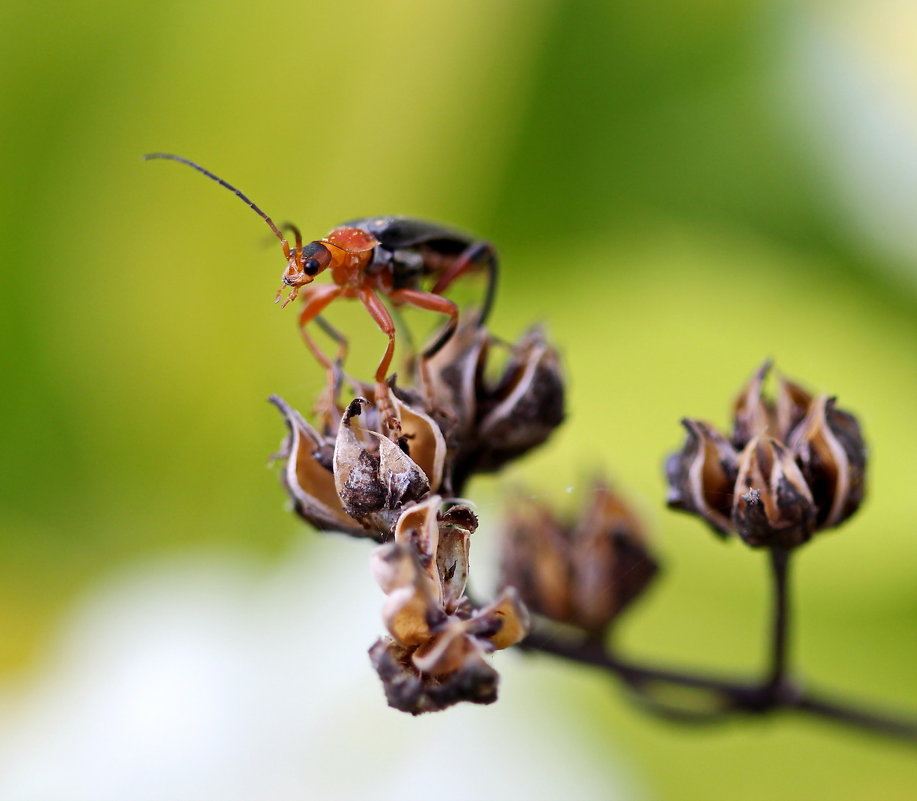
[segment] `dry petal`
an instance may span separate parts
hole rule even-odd
[[[813,399],[812,395],[799,385],[780,376],[778,383],[778,389],[776,403],[777,427],[777,438],[784,443],[789,443],[791,432],[805,417]]]
[[[478,414],[478,399],[481,389],[489,338],[487,331],[475,323],[463,323],[443,348],[427,362],[420,376],[430,384],[429,392],[435,404],[453,420],[456,436],[464,440],[471,433]]]
[[[544,442],[564,419],[565,383],[561,374],[557,352],[547,344],[542,328],[537,327],[528,332],[516,348],[513,359],[489,399],[491,406],[478,425],[477,438],[484,450],[479,456],[476,467],[482,471],[492,471],[501,467],[508,461]]]
[[[787,448],[774,439],[759,436],[751,441],[740,456],[739,474],[736,484],[733,518],[738,533],[747,544],[757,547],[762,546],[795,547],[808,540],[814,528],[815,518],[815,506],[806,481]]]
[[[844,521],[856,511],[863,498],[865,486],[866,451],[859,425],[852,415],[836,408],[834,399],[823,395],[812,402],[809,412],[792,436],[792,447],[797,452],[819,510],[818,527],[833,527]]]
[[[368,528],[386,535],[390,532],[402,506],[423,497],[429,490],[429,481],[418,465],[391,440],[374,431],[360,428],[357,419],[369,402],[359,397],[351,402],[344,414],[339,429],[333,459],[335,484],[345,512]]]
[[[413,664],[422,673],[426,673],[436,676],[443,676],[460,670],[469,659],[478,660],[481,656],[481,649],[473,637],[468,635],[468,622],[453,618],[415,651],[412,657]]]
[[[683,419],[682,424],[688,432],[688,437],[682,451],[671,455],[666,464],[666,472],[670,487],[667,502],[671,508],[700,514],[719,534],[727,534],[731,528],[730,516],[733,503],[732,497],[737,471],[737,455],[731,444],[708,424],[697,420]]]
[[[444,616],[431,592],[430,584],[416,558],[408,548],[393,543],[381,546],[373,553],[373,571],[387,595],[383,608],[383,619],[392,637],[403,646],[417,646],[427,641],[432,635],[432,627],[438,624]]]
[[[353,536],[376,538],[374,533],[366,530],[355,520],[346,513],[336,490],[332,468],[333,441],[322,436],[295,411],[277,396],[272,396],[271,401],[282,413],[288,428],[288,435],[280,458],[284,459],[282,480],[293,501],[296,512],[318,529],[344,532]]]
[[[394,708],[416,715],[428,712],[441,710],[460,702],[487,704],[496,701],[498,676],[495,670],[481,658],[467,658],[459,670],[443,676],[435,676],[420,673],[411,661],[412,651],[399,645],[388,638],[381,638],[369,650],[371,660],[383,683],[388,703]]]
[[[402,437],[407,444],[409,456],[429,481],[429,491],[435,492],[439,489],[442,479],[446,456],[446,442],[438,425],[426,414],[405,404],[392,394],[392,400],[401,423]]]
[[[763,398],[763,384],[772,366],[770,359],[763,363],[750,380],[735,403],[734,414],[734,426],[732,442],[736,449],[741,450],[753,437],[767,433],[776,434],[776,415],[773,406]]]
[[[492,604],[478,611],[472,619],[471,623],[481,628],[479,636],[488,640],[493,650],[503,650],[523,640],[530,628],[529,613],[514,587],[506,587]]]
[[[439,546],[436,553],[436,562],[438,574],[443,588],[443,604],[446,611],[451,614],[457,611],[463,603],[468,576],[468,565],[470,542],[470,537],[477,526],[477,519],[466,506],[458,506],[451,509],[439,519]]]
[[[506,522],[502,538],[501,571],[501,586],[515,586],[531,611],[553,620],[565,622],[571,619],[573,613],[572,590],[574,584],[570,551],[570,534],[556,518],[549,507],[521,495],[514,504]]]

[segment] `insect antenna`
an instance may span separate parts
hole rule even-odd
[[[287,230],[294,234],[297,256],[301,260],[303,248],[303,240],[301,231],[298,226],[291,222],[287,221],[280,225],[281,230]]]
[[[176,161],[195,169],[216,182],[236,195],[264,220],[280,241],[286,258],[290,258],[290,250],[288,242],[281,231],[275,224],[270,217],[243,193],[227,182],[203,167],[189,160],[174,154],[162,153],[150,153],[143,156],[144,160],[159,159],[167,159]]]

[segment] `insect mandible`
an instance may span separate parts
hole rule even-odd
[[[306,327],[322,313],[337,297],[357,298],[389,340],[375,373],[375,397],[390,428],[398,426],[388,402],[387,374],[394,355],[396,330],[393,318],[380,297],[387,297],[395,306],[408,305],[440,313],[450,318],[438,336],[421,354],[422,360],[431,358],[448,342],[458,326],[459,308],[442,294],[459,278],[479,268],[487,271],[488,283],[477,324],[484,324],[494,302],[498,268],[497,254],[490,243],[438,224],[402,216],[381,216],[353,220],[335,227],[326,237],[305,244],[298,226],[288,223],[279,226],[246,195],[210,171],[184,157],[166,153],[150,153],[144,159],[171,159],[193,168],[235,194],[264,220],[281,244],[286,265],[275,301],[280,301],[286,287],[291,288],[282,306],[301,296],[303,303],[298,322],[304,339],[311,352],[329,374],[329,381],[333,386],[335,363],[321,351]],[[347,353],[347,339],[325,323],[323,327],[338,343],[337,365],[342,363]],[[328,270],[333,283],[312,285],[315,278]],[[283,229],[292,232],[295,242],[291,248]],[[425,279],[433,282],[428,291],[421,288]]]

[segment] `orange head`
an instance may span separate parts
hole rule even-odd
[[[368,262],[372,251],[378,244],[378,240],[371,234],[358,228],[348,227],[339,227],[330,232],[326,238],[312,242],[304,246],[300,244],[299,231],[293,226],[288,226],[297,234],[297,246],[287,253],[287,265],[282,275],[283,284],[293,288],[283,303],[284,306],[297,297],[299,288],[312,282],[317,275],[330,268],[334,271],[335,280],[343,283],[354,271],[358,270]],[[283,286],[278,292],[278,301],[283,290]]]
[[[292,287],[292,291],[284,302],[284,306],[296,297],[299,288],[312,282],[314,278],[330,266],[333,260],[331,250],[321,241],[313,241],[302,248],[298,247],[290,251],[287,257],[287,265],[282,275],[282,281],[285,286]],[[278,300],[282,290],[278,290]]]

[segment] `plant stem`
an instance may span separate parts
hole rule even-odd
[[[789,626],[788,578],[790,554],[790,550],[774,546],[770,550],[770,558],[773,594],[773,605],[770,650],[771,663],[766,685],[775,697],[788,689],[786,678]]]
[[[906,719],[896,714],[891,714],[849,705],[845,703],[827,699],[812,693],[805,693],[795,704],[795,709],[851,726],[902,739],[917,741],[917,721]]]
[[[823,718],[859,729],[917,743],[917,721],[823,697],[817,693],[804,690],[788,681],[782,669],[776,673],[779,682],[774,686],[774,670],[764,683],[744,681],[685,670],[635,663],[612,654],[600,643],[558,632],[544,625],[537,625],[519,647],[526,651],[548,653],[575,663],[591,666],[611,674],[622,681],[644,701],[647,710],[663,718],[683,723],[710,723],[724,720],[736,714],[762,714],[784,709]],[[688,710],[665,701],[657,691],[663,685],[713,692],[721,698],[721,706],[702,712]],[[784,666],[785,646],[781,646],[782,657],[774,659],[774,666]],[[775,629],[785,635],[785,623]]]

